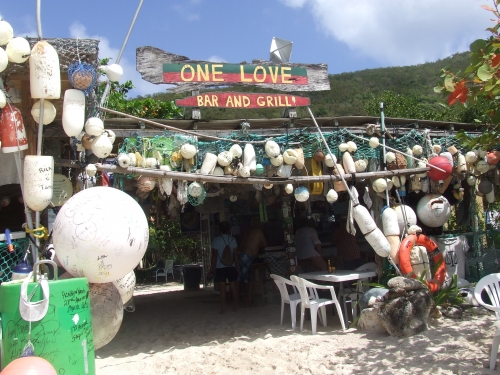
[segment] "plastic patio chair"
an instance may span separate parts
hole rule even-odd
[[[326,328],[327,324],[326,305],[335,304],[339,317],[344,332],[346,329],[341,307],[337,299],[335,291],[333,286],[319,285],[294,275],[292,275],[291,278],[298,290],[301,298],[301,331],[303,330],[303,326],[306,308],[310,308],[312,333],[316,333],[318,311],[320,313],[320,321]],[[317,291],[318,289],[325,290],[330,290],[331,294],[331,299],[325,298],[319,298]],[[311,299],[309,293],[312,293],[313,297]]]
[[[278,288],[281,296],[281,325],[283,325],[284,307],[285,304],[289,304],[290,308],[291,315],[292,329],[294,330],[296,327],[296,309],[297,305],[301,303],[300,295],[297,290],[295,284],[291,281],[281,276],[274,274],[269,275],[274,281]],[[293,289],[293,293],[290,295],[288,290],[287,285],[290,285]]]
[[[353,321],[357,316],[357,303],[361,296],[365,292],[369,289],[369,287],[363,286],[363,282],[369,281],[366,279],[361,279],[357,281],[355,288],[352,287],[344,288],[344,293],[343,298],[350,298],[351,302],[352,309],[352,313]],[[363,265],[355,269],[355,271],[372,271],[377,272],[378,270],[376,262],[371,262]]]
[[[165,276],[165,281],[168,281],[168,276],[169,272],[172,276],[172,278],[174,278],[174,274],[173,269],[174,260],[165,260],[165,264],[164,268],[158,268],[156,271],[156,281],[158,280],[158,276]]]
[[[494,323],[494,327],[496,327],[496,331],[493,340],[490,359],[490,370],[494,370],[500,342],[500,273],[495,273],[486,276],[479,280],[474,290],[474,296],[478,303],[486,308],[495,312],[497,321]],[[484,302],[481,296],[483,290],[485,290],[491,302],[491,304]]]

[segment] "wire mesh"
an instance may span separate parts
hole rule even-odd
[[[7,243],[0,243],[0,282],[10,281],[12,273],[13,268],[23,259],[26,248],[27,249],[29,242],[29,238],[24,238],[22,239],[12,240],[12,244],[14,245],[14,251],[9,253]]]

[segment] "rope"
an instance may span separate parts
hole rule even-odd
[[[26,233],[31,234],[35,237],[39,239],[47,240],[49,238],[49,234],[47,228],[46,228],[42,225],[38,228],[36,228],[32,230],[30,229],[26,226],[25,229]]]

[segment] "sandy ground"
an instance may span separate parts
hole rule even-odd
[[[493,315],[475,317],[471,320],[458,321],[442,318],[434,322],[431,330],[409,338],[399,339],[385,334],[363,333],[352,328],[343,333],[338,318],[328,309],[328,327],[319,326],[317,335],[311,335],[310,321],[306,320],[303,333],[298,328],[292,332],[288,305],[285,310],[284,325],[280,326],[280,304],[261,305],[259,300],[250,308],[241,307],[237,313],[230,310],[223,315],[219,314],[219,298],[212,290],[184,291],[181,284],[172,283],[150,286],[138,286],[135,293],[136,311],[132,313],[126,312],[119,332],[111,342],[96,352],[96,366],[98,374],[142,375],[153,374],[381,374],[499,374],[495,371],[489,371],[489,353],[494,331],[492,324],[495,320]]]

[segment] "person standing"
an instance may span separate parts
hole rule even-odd
[[[219,311],[222,315],[225,311],[226,289],[226,282],[229,282],[230,288],[233,298],[233,310],[237,312],[238,306],[238,300],[237,281],[239,273],[239,268],[238,247],[236,239],[231,234],[231,227],[229,222],[224,221],[219,224],[220,235],[214,238],[212,242],[212,251],[211,266],[208,272],[209,275],[213,275],[215,270],[214,283],[219,283],[220,287],[221,311]],[[227,246],[232,254],[228,263],[224,254],[224,253]]]
[[[310,261],[315,271],[328,271],[328,266],[321,254],[322,249],[321,246],[321,242],[318,237],[316,230],[308,225],[308,221],[305,217],[299,219],[297,223],[298,228],[295,234],[295,239],[297,258],[299,262],[305,260]]]
[[[251,229],[246,234],[238,250],[239,256],[240,274],[238,280],[240,282],[248,283],[250,265],[258,258],[260,250],[267,247],[267,241],[263,231],[261,228],[261,224],[258,217],[253,217],[251,221]]]

